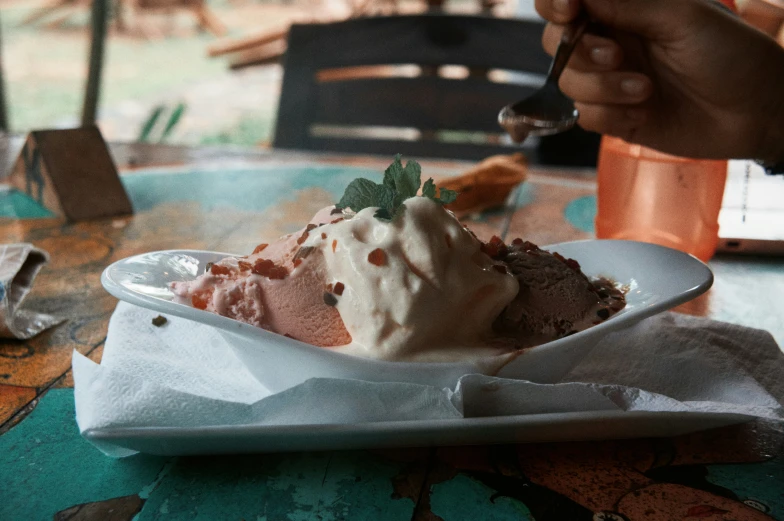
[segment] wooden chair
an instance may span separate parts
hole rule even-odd
[[[471,16],[425,14],[421,15],[361,18],[326,24],[293,25],[289,33],[274,144],[280,148],[391,155],[399,152],[411,157],[433,157],[477,159],[518,149],[506,140],[496,120],[500,108],[529,94],[542,82],[551,61],[541,48],[542,22]],[[536,146],[547,138],[526,143],[528,157],[537,162]],[[591,135],[592,145],[588,160],[576,164],[594,164],[598,139]],[[445,66],[463,66],[463,77],[450,77]],[[522,73],[523,82],[512,82],[515,73]]]

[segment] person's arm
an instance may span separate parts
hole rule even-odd
[[[581,114],[579,123],[586,129],[615,136],[672,154],[700,158],[750,158],[772,163],[784,162],[784,50],[773,40],[721,7],[708,0],[536,0],[537,11],[549,22],[543,36],[543,46],[548,53],[554,53],[564,23],[572,19],[580,8],[586,10],[602,33],[585,34],[559,84],[566,95],[574,99]]]

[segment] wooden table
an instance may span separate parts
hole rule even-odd
[[[117,302],[100,287],[99,274],[108,263],[138,253],[167,248],[190,248],[247,253],[258,243],[295,229],[319,208],[334,201],[348,179],[367,169],[382,170],[386,159],[124,145],[113,145],[113,152],[138,212],[132,217],[68,225],[55,218],[0,219],[0,242],[30,242],[50,252],[53,260],[40,274],[27,306],[67,318],[66,322],[29,341],[0,341],[0,520],[67,519],[124,520],[170,519],[293,520],[315,519],[420,520],[516,519],[557,520],[784,520],[784,428],[774,423],[758,422],[666,439],[372,451],[204,457],[161,457],[141,455],[116,461],[103,455],[79,436],[74,418],[70,357],[74,349],[97,361],[101,356],[108,320]],[[780,303],[784,290],[784,259],[720,257],[711,262],[717,282],[709,293],[679,310],[769,330],[784,345]],[[513,216],[510,234],[543,244],[590,237],[591,207],[595,184],[592,171],[534,170]],[[497,212],[474,217],[470,226],[484,239],[497,232],[505,215]],[[464,163],[423,162],[425,175],[448,175],[466,168]],[[19,142],[0,139],[0,165],[10,163]],[[272,168],[294,173],[282,183]]]

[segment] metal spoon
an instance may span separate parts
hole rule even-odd
[[[563,94],[558,86],[559,79],[577,43],[584,32],[589,21],[587,14],[583,10],[564,30],[544,85],[536,92],[523,100],[503,108],[498,115],[498,121],[501,127],[505,129],[515,143],[521,143],[530,135],[544,135],[555,134],[570,129],[577,121],[579,114],[572,101]]]

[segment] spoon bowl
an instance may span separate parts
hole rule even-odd
[[[563,94],[558,86],[558,81],[577,43],[587,27],[590,18],[582,11],[564,30],[544,85],[532,95],[516,103],[503,107],[498,116],[498,123],[510,136],[514,142],[521,143],[530,135],[538,136],[556,134],[572,128],[580,116],[572,100]]]
[[[546,83],[543,87],[529,97],[515,104],[503,108],[499,114],[498,119],[499,123],[516,143],[521,143],[529,136],[540,136],[560,133],[574,126],[578,119],[579,113],[572,100],[565,96],[554,83]]]

